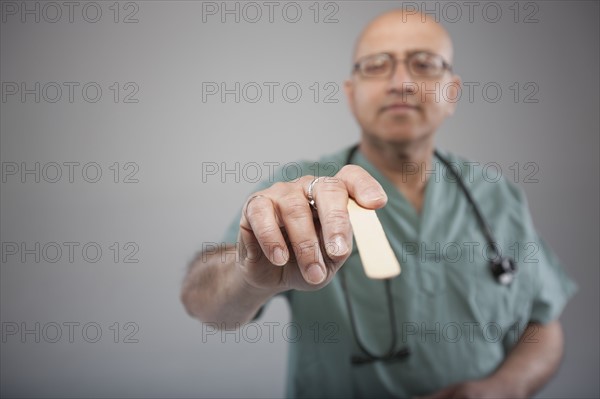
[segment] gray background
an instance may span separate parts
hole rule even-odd
[[[34,335],[6,334],[1,345],[1,396],[163,396],[278,397],[283,395],[287,344],[280,329],[290,318],[284,301],[274,299],[261,320],[279,323],[272,343],[266,338],[267,328],[256,344],[235,336],[203,335],[200,323],[187,317],[179,301],[179,289],[186,265],[205,242],[217,242],[252,188],[250,169],[236,183],[234,175],[202,176],[203,163],[212,162],[232,168],[249,164],[313,159],[354,143],[360,135],[339,86],[348,74],[353,41],[366,22],[381,12],[408,2],[344,1],[319,5],[318,23],[314,22],[313,2],[297,2],[303,14],[296,24],[284,20],[280,1],[270,22],[264,5],[262,18],[256,23],[245,22],[256,14],[249,8],[237,24],[231,14],[223,24],[218,16],[204,15],[201,1],[153,1],[121,2],[116,24],[113,2],[96,2],[103,14],[97,23],[87,22],[81,13],[87,1],[75,8],[72,23],[62,2],[62,17],[53,23],[56,9],[40,1],[40,22],[27,14],[25,23],[3,6],[1,29],[1,78],[6,99],[1,102],[1,159],[5,166],[81,162],[70,184],[65,166],[59,182],[34,181],[34,176],[6,175],[1,187],[1,242],[27,245],[78,242],[72,263],[65,250],[57,263],[5,254],[1,267],[1,319],[5,329],[15,325],[31,329],[40,322],[40,343]],[[467,7],[460,1],[461,17],[442,3],[429,2],[454,39],[456,51],[455,69],[465,81],[480,83],[471,101],[463,94],[455,116],[439,131],[438,145],[479,162],[497,162],[506,176],[525,189],[537,229],[559,256],[581,289],[562,315],[566,336],[566,357],[558,374],[539,396],[598,397],[599,347],[598,337],[599,149],[599,5],[591,1],[521,3],[515,23],[514,2],[497,2],[482,11],[488,2],[479,2],[470,22]],[[266,93],[255,103],[227,96],[223,104],[217,95],[202,99],[203,82],[280,83],[271,104]],[[49,82],[77,82],[72,103],[63,84],[63,97],[55,103],[46,100],[56,95],[49,85],[37,104],[33,96],[8,95],[10,82],[45,85]],[[80,165],[96,161],[104,174],[96,184],[83,180]],[[281,86],[294,81],[302,87],[302,97],[293,104],[282,97]],[[92,241],[104,251],[96,264],[82,258],[81,247]],[[95,104],[82,97],[81,87],[94,81],[104,90]],[[483,96],[481,88],[492,81],[504,90],[496,103]],[[524,183],[526,162],[536,162],[538,183]],[[323,102],[327,82],[338,84],[337,103]],[[123,183],[127,161],[137,164],[136,183]],[[123,263],[130,242],[138,246],[137,263]],[[98,323],[103,335],[93,344],[95,330],[80,331],[86,323]],[[129,81],[137,86],[136,103],[123,103],[123,96],[132,91]],[[116,241],[122,249],[116,263],[109,247]],[[120,100],[115,103],[110,85],[120,82]],[[78,323],[71,343],[64,323]],[[116,184],[110,166],[117,161],[121,172]],[[536,104],[522,101],[537,86]],[[35,7],[35,2],[14,2],[18,10]],[[315,102],[310,86],[318,81],[320,100]],[[521,90],[516,102],[509,87],[516,81]],[[62,326],[62,337],[54,344],[54,325]],[[124,17],[134,11],[138,23],[123,23]],[[521,175],[516,179],[509,167],[518,161]],[[324,23],[324,17],[333,11],[338,22]],[[503,12],[498,22],[490,22],[497,7]],[[88,19],[95,19],[93,4],[86,9]],[[51,180],[55,171],[48,165],[45,176]],[[123,343],[128,332],[138,343]],[[120,333],[115,344],[115,321]],[[528,15],[538,21],[523,22]]]

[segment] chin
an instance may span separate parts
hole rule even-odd
[[[371,131],[363,130],[364,139],[372,146],[384,150],[391,150],[395,152],[402,153],[410,152],[424,144],[427,144],[432,135],[431,133],[423,132],[416,132],[413,130],[400,129],[402,130],[394,129],[396,130]]]
[[[369,132],[365,134],[369,136],[378,141],[382,141],[391,145],[409,145],[409,144],[422,141],[428,138],[430,135],[425,132],[419,132],[412,129],[399,129],[389,129],[373,132]]]

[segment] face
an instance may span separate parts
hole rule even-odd
[[[449,70],[444,70],[440,76],[436,78],[413,76],[403,61],[413,53],[422,52],[438,55],[447,63],[451,65],[452,59],[452,45],[445,31],[433,21],[422,22],[420,14],[408,16],[398,13],[391,13],[379,18],[369,25],[360,38],[355,51],[354,62],[368,56],[381,53],[388,53],[397,60],[395,69],[387,77],[365,77],[355,70],[350,79],[345,82],[345,90],[352,111],[364,134],[385,142],[408,143],[431,136],[437,129],[445,118],[451,115],[454,111],[459,92],[460,79]]]

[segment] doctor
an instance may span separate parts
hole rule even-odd
[[[353,72],[344,85],[348,101],[362,132],[359,147],[321,158],[319,176],[334,176],[315,181],[315,176],[304,176],[293,182],[263,183],[246,201],[225,239],[233,244],[221,253],[205,254],[192,262],[182,288],[182,301],[191,316],[230,327],[251,321],[273,295],[283,295],[289,302],[293,320],[306,333],[289,347],[288,396],[397,396],[430,395],[434,397],[525,397],[533,395],[549,380],[558,367],[563,353],[563,335],[558,317],[575,289],[552,252],[536,233],[522,191],[504,180],[489,182],[480,169],[472,168],[464,159],[442,152],[435,154],[434,136],[442,122],[454,112],[461,79],[452,71],[453,45],[446,31],[429,17],[395,10],[378,16],[363,31],[355,44]],[[349,197],[377,212],[403,270],[399,277],[385,282],[368,279],[360,265],[346,208]],[[510,253],[519,267],[511,284],[502,284],[489,266],[499,253]],[[490,254],[484,228],[475,215],[477,206],[498,247]],[[466,184],[463,189],[444,161],[451,163]],[[316,327],[323,329],[320,340],[307,333]],[[309,186],[315,207],[309,205]],[[340,167],[331,172],[332,163]]]

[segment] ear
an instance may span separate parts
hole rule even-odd
[[[446,88],[444,89],[443,94],[445,96],[445,100],[447,104],[446,112],[446,116],[451,116],[454,114],[457,104],[460,99],[462,90],[462,81],[459,75],[453,75],[453,76],[450,82],[446,84]]]
[[[350,108],[353,114],[355,109],[354,94],[355,87],[354,86],[354,81],[350,78],[344,81],[344,89],[347,100]]]

